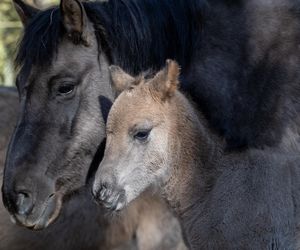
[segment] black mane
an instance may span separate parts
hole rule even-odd
[[[136,74],[149,68],[158,69],[164,64],[166,58],[170,58],[175,59],[184,67],[188,62],[193,49],[193,44],[198,38],[201,22],[201,12],[205,3],[201,0],[197,1],[193,0],[110,0],[109,2],[101,3],[93,2],[87,3],[83,3],[88,16],[94,25],[96,31],[96,35],[102,51],[105,51],[112,63],[119,65],[131,73]],[[24,33],[16,59],[16,65],[22,68],[25,72],[29,72],[32,65],[46,65],[50,63],[65,32],[61,22],[61,16],[59,8],[55,7],[41,12],[34,17],[27,26]]]

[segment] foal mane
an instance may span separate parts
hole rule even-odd
[[[176,59],[182,67],[186,67],[193,50],[193,47],[198,38],[201,24],[201,18],[203,9],[206,4],[206,0],[110,0],[103,3],[95,2],[83,2],[88,18],[94,25],[95,31],[99,46],[99,53],[104,52],[108,57],[111,63],[119,65],[131,74],[136,74],[148,69],[159,69],[164,65],[166,58]],[[17,68],[20,68],[27,76],[30,71],[32,65],[38,65],[45,66],[50,64],[57,51],[58,46],[65,33],[61,20],[61,15],[59,7],[53,7],[46,10],[39,12],[29,23],[26,27],[19,48],[15,62]]]

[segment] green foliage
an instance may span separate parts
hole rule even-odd
[[[15,56],[15,52],[20,36],[22,32],[22,25],[12,3],[12,0],[1,0],[0,5],[0,85],[13,85],[15,76],[14,75],[13,61]],[[58,3],[58,0],[27,0],[28,3],[33,4],[41,8],[54,4]]]

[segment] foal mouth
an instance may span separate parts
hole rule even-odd
[[[93,192],[93,196],[95,201],[99,204],[103,206],[107,209],[111,211],[119,211],[123,209],[125,207],[126,203],[125,194],[125,190],[113,190],[112,188],[108,188],[105,186],[101,186],[101,189],[97,192]]]
[[[17,214],[12,216],[11,220],[16,222],[16,223],[29,229],[37,231],[46,228],[52,223],[56,220],[60,212],[62,205],[62,197],[59,193],[55,193],[50,195],[46,201],[43,206],[42,212],[40,214],[37,219],[35,219],[29,218],[33,215],[31,214],[27,216],[22,216]]]

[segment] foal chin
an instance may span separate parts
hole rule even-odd
[[[96,201],[108,209],[112,211],[118,211],[122,210],[125,206],[137,198],[145,191],[151,187],[153,189],[153,183],[157,183],[157,178],[154,172],[151,173],[147,172],[145,167],[140,166],[133,163],[125,164],[120,164],[112,162],[109,162],[104,159],[101,163],[95,177],[95,181],[93,185],[92,192],[94,197]]]

